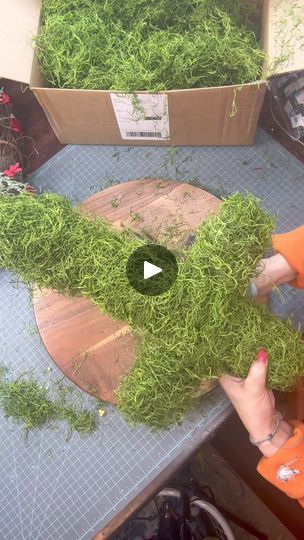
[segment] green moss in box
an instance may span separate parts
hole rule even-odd
[[[154,2],[147,0],[43,0],[43,24],[36,42],[41,67],[46,80],[53,86],[63,88],[101,89],[128,92],[139,90],[156,91],[175,89],[217,86],[248,83],[260,78],[264,55],[259,42],[259,3],[251,0],[158,0]]]
[[[192,247],[181,254],[177,280],[170,290],[158,297],[144,296],[132,289],[127,280],[125,269],[129,257],[133,251],[145,243],[125,233],[117,232],[101,220],[93,217],[89,219],[72,208],[68,200],[58,195],[46,194],[35,198],[22,195],[16,198],[0,197],[0,264],[18,274],[26,283],[51,288],[70,295],[82,295],[89,298],[103,312],[128,323],[132,328],[137,339],[135,366],[122,380],[118,390],[119,408],[130,421],[144,423],[156,429],[163,428],[182,419],[186,412],[198,402],[201,381],[216,378],[224,373],[245,376],[260,347],[267,349],[269,360],[268,383],[271,388],[287,389],[293,386],[298,376],[304,373],[304,348],[299,332],[293,330],[289,322],[283,322],[268,312],[264,306],[253,305],[245,297],[246,288],[256,272],[256,267],[270,241],[274,220],[260,208],[254,198],[236,194],[223,202],[218,215],[212,217],[198,228],[196,240]]]

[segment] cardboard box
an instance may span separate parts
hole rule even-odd
[[[8,52],[0,59],[0,76],[28,83],[44,110],[53,129],[62,144],[149,145],[253,145],[258,120],[265,94],[267,66],[264,67],[264,80],[242,85],[169,91],[164,93],[152,95],[141,92],[136,93],[139,103],[145,107],[147,119],[142,123],[131,117],[127,125],[122,122],[122,112],[130,111],[131,100],[122,95],[116,96],[113,92],[101,90],[81,90],[48,88],[40,72],[38,62],[32,44],[32,37],[38,32],[41,6],[41,0],[11,0],[0,3],[0,18],[1,30],[8,29],[0,32],[0,50]],[[271,61],[278,56],[280,61],[273,62],[272,74],[304,69],[304,54],[301,41],[304,35],[303,0],[264,0],[262,14],[262,32],[264,49]],[[156,102],[157,116],[149,114]]]

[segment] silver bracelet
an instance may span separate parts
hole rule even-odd
[[[271,443],[275,435],[278,431],[281,425],[282,419],[283,419],[282,415],[279,411],[275,411],[275,423],[273,431],[264,439],[259,441],[254,440],[251,435],[249,435],[249,439],[252,444],[258,446],[262,444],[262,443],[269,442]]]

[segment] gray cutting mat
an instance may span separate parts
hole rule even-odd
[[[228,402],[219,389],[204,399],[201,409],[181,425],[161,434],[152,434],[144,428],[129,428],[114,407],[107,407],[106,417],[100,418],[98,433],[85,439],[74,434],[67,442],[65,427],[61,424],[32,433],[26,441],[20,428],[0,416],[0,532],[0,540],[72,540],[89,539],[170,463],[182,450],[207,436],[229,412]],[[41,191],[48,190],[66,195],[74,202],[80,201],[113,183],[141,177],[154,177],[196,181],[203,187],[227,194],[236,190],[253,193],[262,199],[264,207],[278,216],[278,231],[286,231],[300,225],[304,220],[304,170],[302,164],[260,130],[255,147],[199,148],[68,146],[41,167],[33,177],[33,182]],[[15,376],[33,367],[37,376],[47,382],[61,376],[40,341],[28,292],[10,273],[0,271],[0,341],[1,359],[10,365]],[[284,287],[282,296],[275,295],[271,302],[272,309],[282,316],[292,315],[295,324],[304,324],[304,293]],[[93,406],[93,400],[80,391],[76,391],[86,405]]]

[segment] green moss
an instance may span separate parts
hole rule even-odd
[[[269,359],[268,382],[270,387],[284,390],[293,386],[298,376],[304,373],[304,346],[299,332],[293,330],[289,322],[283,322],[267,311],[263,306],[253,305],[244,297],[248,284],[255,275],[257,265],[269,245],[274,219],[263,211],[254,197],[236,194],[223,202],[218,215],[212,217],[198,228],[195,242],[190,249],[177,254],[179,262],[178,277],[171,289],[161,296],[144,296],[132,289],[128,282],[125,271],[129,256],[136,248],[146,244],[143,240],[134,237],[129,233],[116,232],[101,220],[82,215],[70,206],[69,200],[57,195],[45,194],[34,199],[21,195],[15,198],[0,197],[0,264],[16,273],[28,284],[34,282],[40,287],[52,288],[69,295],[82,295],[88,297],[102,312],[130,324],[137,339],[135,367],[122,379],[118,392],[119,407],[129,421],[145,423],[153,428],[162,428],[182,419],[186,412],[198,402],[201,381],[216,378],[225,373],[244,376],[260,347],[267,349]]]
[[[90,434],[96,427],[96,415],[90,412],[77,408],[73,408],[66,405],[64,400],[51,400],[48,395],[48,391],[45,387],[32,377],[25,379],[24,376],[14,380],[9,380],[3,376],[8,374],[6,368],[0,368],[0,405],[6,417],[10,418],[21,423],[26,432],[41,427],[52,420],[62,420],[66,421],[71,432],[75,431],[84,434]]]
[[[52,86],[64,88],[109,89],[126,92],[141,90],[155,91],[206,86],[215,86],[248,83],[260,78],[264,54],[261,49],[258,36],[259,16],[258,2],[247,0],[162,0],[152,3],[148,0],[110,0],[43,0],[43,23],[41,31],[36,40],[38,54],[43,74]]]

